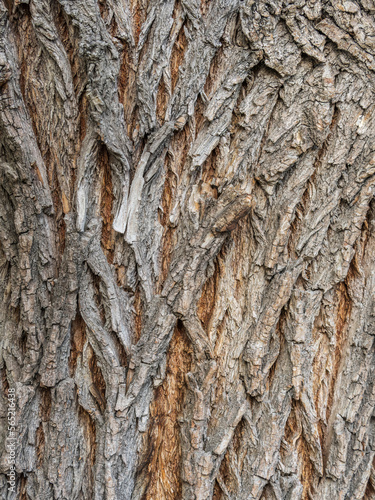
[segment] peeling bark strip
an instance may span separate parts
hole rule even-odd
[[[373,268],[375,259],[375,2],[371,0],[272,0],[0,0],[0,322],[1,330],[0,497],[9,500],[188,500],[375,499],[375,276]],[[16,405],[16,464],[9,463],[8,394]]]

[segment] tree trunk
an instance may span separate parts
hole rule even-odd
[[[375,499],[375,305],[375,205],[372,200],[375,180],[375,2],[371,0],[201,0],[45,0],[0,0],[0,214],[1,366],[0,495],[2,499],[63,500],[188,500]],[[16,454],[13,465],[10,443],[14,434]],[[16,415],[13,435],[11,417],[13,399]]]

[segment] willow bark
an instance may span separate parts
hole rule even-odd
[[[211,0],[0,0],[0,328],[1,407],[0,412],[0,497],[5,499],[186,500],[375,499],[375,319],[375,201],[375,4],[373,0]],[[13,390],[16,404],[15,488],[10,479],[8,409]]]

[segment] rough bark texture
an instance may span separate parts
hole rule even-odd
[[[93,0],[0,0],[0,284],[1,366],[0,497],[4,499],[239,500],[358,500],[375,498],[375,320],[375,206],[373,199],[375,176],[375,3],[371,0]],[[8,388],[15,389],[17,420],[16,493],[9,490],[6,440]]]

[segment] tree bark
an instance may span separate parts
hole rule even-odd
[[[0,291],[1,358],[0,497],[6,499],[65,500],[220,500],[375,499],[375,318],[375,206],[373,201],[375,177],[375,4],[373,0],[201,0],[0,0]],[[9,440],[12,393],[15,401],[15,478],[12,484]]]

